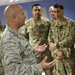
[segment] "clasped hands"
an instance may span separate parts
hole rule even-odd
[[[56,44],[57,43],[50,43],[49,51],[50,50],[51,51],[55,51],[57,49]],[[60,59],[64,59],[64,55],[62,51],[60,49],[57,53],[57,55]]]

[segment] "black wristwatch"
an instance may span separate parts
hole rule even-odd
[[[60,47],[59,43],[56,43],[56,47],[59,48],[60,48]]]

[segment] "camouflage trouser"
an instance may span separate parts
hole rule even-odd
[[[45,75],[54,75],[52,73],[52,69],[48,70],[46,70],[45,73]]]
[[[65,60],[61,60],[57,59],[56,61],[56,65],[54,67],[53,71],[53,75],[72,75],[72,70],[69,62],[67,58],[67,60],[63,59]]]
[[[4,71],[1,60],[1,56],[0,58],[0,75],[4,75]]]
[[[0,75],[4,75],[4,71],[2,66],[0,64]]]
[[[75,57],[73,59],[72,58],[70,62],[72,70],[72,75],[75,75]]]
[[[42,56],[37,57],[37,62],[39,63],[43,60],[45,56],[48,56],[47,62],[49,62],[53,60],[51,55],[50,52],[47,52],[41,55]],[[54,75],[52,74],[53,68],[49,68],[51,69],[45,71],[45,74],[48,75]]]

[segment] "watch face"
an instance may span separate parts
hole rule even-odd
[[[56,44],[57,48],[61,47],[60,46],[59,43]]]

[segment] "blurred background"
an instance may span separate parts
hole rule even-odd
[[[64,5],[65,15],[66,16],[73,19],[74,21],[75,19],[75,0],[0,0],[0,17],[2,21],[2,24],[5,25],[6,25],[6,23],[3,12],[4,12],[5,7],[10,4],[18,4],[22,6],[25,11],[26,15],[26,20],[32,17],[32,12],[31,14],[32,6],[32,5],[37,3],[41,5],[43,8],[42,9],[43,11],[42,16],[47,17],[49,19],[50,19],[49,10],[48,12],[49,7],[55,4],[56,3],[62,3]],[[8,12],[8,14],[9,14],[9,13]]]

